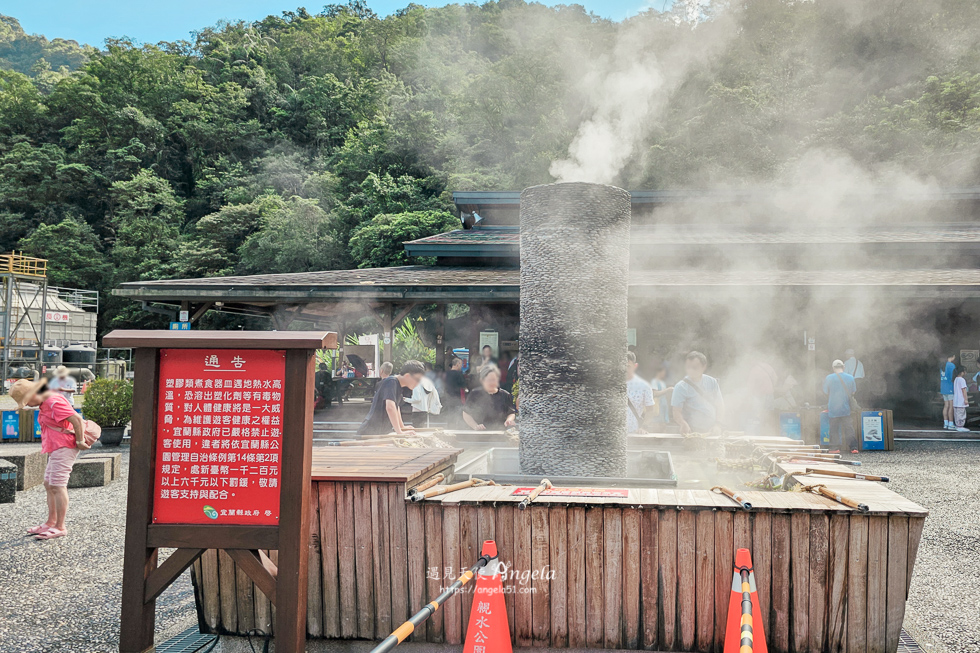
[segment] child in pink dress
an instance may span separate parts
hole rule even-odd
[[[38,420],[41,427],[42,452],[49,455],[43,483],[47,493],[48,521],[27,530],[41,541],[67,536],[65,521],[69,501],[67,486],[72,467],[79,451],[91,448],[84,440],[84,422],[69,401],[61,394],[49,389],[47,380],[33,381],[23,379],[15,382],[10,390],[10,396],[18,403],[18,410],[28,406],[40,406]]]

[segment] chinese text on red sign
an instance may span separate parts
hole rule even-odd
[[[279,510],[285,356],[284,351],[256,350],[161,349],[153,522],[163,523],[278,524]]]

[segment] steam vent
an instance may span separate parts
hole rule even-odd
[[[583,183],[563,183],[526,188],[521,195],[520,213],[521,251],[520,302],[520,463],[522,473],[540,475],[626,477],[627,471],[625,356],[627,349],[627,294],[630,235],[630,194],[613,186]]]

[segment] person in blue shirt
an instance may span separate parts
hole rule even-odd
[[[953,405],[954,393],[954,380],[956,375],[955,354],[950,354],[946,359],[945,365],[941,368],[940,385],[940,393],[943,399],[943,408],[944,430],[956,430]]]
[[[725,419],[725,406],[718,380],[704,373],[707,367],[707,357],[702,353],[693,350],[685,357],[685,369],[686,375],[683,380],[677,383],[671,396],[671,416],[679,426],[682,434],[699,433],[720,433]]]
[[[851,413],[850,399],[857,389],[854,377],[844,371],[844,362],[838,359],[833,362],[833,372],[826,377],[823,384],[823,392],[828,398],[828,412],[830,424],[830,440],[832,444],[838,444],[839,448],[831,453],[837,453],[846,446],[853,453],[858,453],[858,444],[855,434],[853,419]]]

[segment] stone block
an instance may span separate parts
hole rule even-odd
[[[14,463],[4,460],[0,460],[0,503],[14,503],[17,489],[18,473],[17,467]]]
[[[109,458],[86,457],[77,458],[68,481],[68,488],[104,487],[111,482],[112,462]]]
[[[39,445],[31,445],[28,449],[27,445],[6,445],[0,448],[0,459],[13,463],[17,468],[17,490],[22,491],[34,487],[43,483],[45,469],[47,462],[48,455],[41,452]]]
[[[114,481],[119,479],[121,474],[121,453],[104,453],[96,449],[94,453],[89,453],[84,455],[84,458],[89,459],[95,459],[102,458],[110,460],[111,466],[111,480]]]

